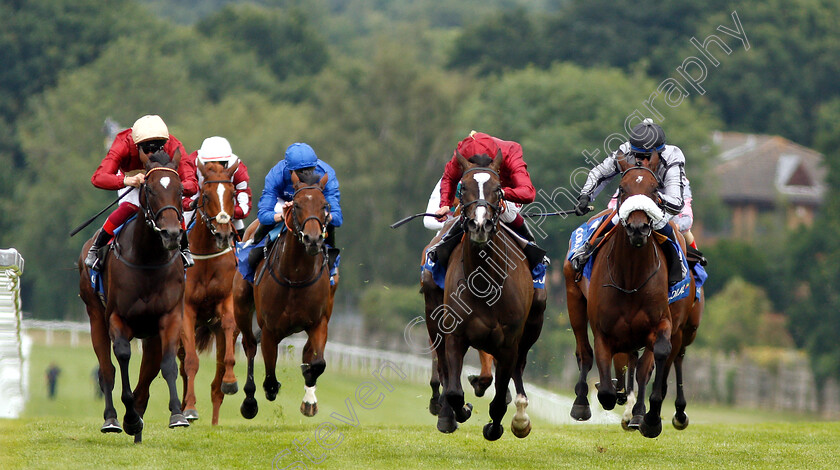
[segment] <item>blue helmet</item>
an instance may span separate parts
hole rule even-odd
[[[285,153],[285,157],[286,167],[290,170],[299,170],[301,169],[315,166],[317,162],[317,157],[312,147],[305,143],[294,143],[288,147]]]

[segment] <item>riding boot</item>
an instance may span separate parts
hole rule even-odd
[[[550,260],[546,255],[547,251],[541,248],[535,243],[535,239],[526,223],[522,223],[518,228],[508,225],[517,235],[528,241],[527,245],[523,247],[523,251],[529,264],[529,267],[532,271],[538,264],[542,263],[546,266],[550,266]]]
[[[261,247],[256,247],[251,250],[248,255],[248,263],[252,272],[256,271],[256,267],[261,260],[265,258],[266,254],[266,247],[265,246]]]
[[[191,254],[189,247],[189,243],[187,234],[185,231],[182,235],[180,243],[180,249],[181,255],[183,259],[184,269],[192,267],[195,263]]]
[[[463,236],[464,232],[462,224],[457,223],[450,228],[450,229],[441,239],[438,243],[428,249],[427,254],[431,260],[444,266],[448,265],[449,256]]]
[[[340,253],[340,249],[332,247],[327,247],[328,262],[328,266],[332,275],[338,269],[337,263]]]
[[[594,251],[594,247],[598,244],[593,245],[588,241],[576,249],[570,259],[572,269],[576,272],[581,272]]]
[[[694,266],[696,264],[700,264],[701,266],[705,266],[709,263],[701,251],[691,246],[687,246],[687,252],[686,256],[690,266]]]
[[[670,226],[670,224],[665,224],[667,225],[658,231],[658,232],[664,235],[668,236],[668,240],[660,244],[665,254],[668,265],[668,285],[671,286],[683,280],[685,276],[684,268],[681,255],[680,255],[676,246],[676,242],[672,243],[674,234],[673,230]]]
[[[112,235],[107,232],[101,228],[88,252],[84,262],[87,267],[93,270],[100,270],[101,266],[100,265],[101,261],[99,255],[100,249],[105,246],[112,237]]]

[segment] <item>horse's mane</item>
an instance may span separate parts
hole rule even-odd
[[[473,163],[478,165],[481,167],[489,167],[492,162],[493,162],[493,158],[487,155],[479,154],[480,155],[475,155],[469,158],[468,160]]]
[[[307,185],[314,185],[318,183],[321,177],[315,172],[315,168],[314,167],[310,168],[294,170],[301,182]]]

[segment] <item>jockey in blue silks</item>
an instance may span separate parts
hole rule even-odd
[[[334,228],[342,225],[343,219],[340,203],[339,183],[335,171],[330,165],[319,159],[311,146],[305,143],[294,143],[287,148],[284,159],[279,162],[270,170],[265,179],[265,185],[258,203],[258,218],[260,225],[254,234],[253,241],[247,241],[246,245],[257,244],[280,222],[284,221],[284,207],[290,206],[295,192],[292,183],[291,172],[295,171],[301,180],[305,180],[307,174],[315,173],[319,178],[326,174],[329,178],[323,192],[330,209],[327,226],[327,236],[326,241],[330,258],[331,271],[337,268],[339,250],[335,246]],[[264,250],[251,250],[249,262],[253,267],[264,255]]]

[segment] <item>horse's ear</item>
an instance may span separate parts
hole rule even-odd
[[[297,188],[300,183],[300,179],[297,174],[296,171],[292,170],[291,173],[291,179],[294,188]]]
[[[226,174],[228,178],[232,179],[241,161],[237,160],[235,164],[230,167],[226,169]]]
[[[629,162],[626,155],[621,151],[619,150],[616,154],[615,158],[618,165],[622,173],[628,169],[633,166]]]
[[[325,187],[329,178],[327,173],[325,173],[321,178],[319,182],[319,187],[323,190]]]
[[[475,165],[470,162],[464,157],[456,150],[456,158],[461,167],[462,172],[465,171]]]
[[[201,160],[197,158],[196,161],[196,166],[201,175],[205,175],[205,166]]]
[[[661,158],[660,157],[660,152],[658,151],[654,151],[651,156],[648,166],[650,170],[655,171],[658,167],[660,163]]]
[[[143,152],[138,150],[139,154],[139,158],[144,167],[144,168],[148,168],[150,160],[149,161],[148,155],[147,155]]]
[[[492,170],[497,173],[500,171],[501,166],[503,162],[503,157],[502,153],[501,148],[499,148],[496,155],[491,163],[489,167]]]
[[[181,153],[180,148],[176,148],[175,152],[170,160],[175,163],[175,168],[179,167],[180,161],[182,156]]]

